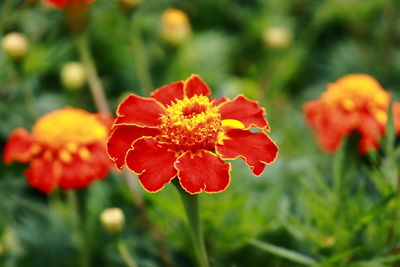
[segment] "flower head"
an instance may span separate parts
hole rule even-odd
[[[16,32],[11,32],[4,36],[3,40],[2,41],[2,47],[5,53],[11,58],[15,60],[21,59],[23,57],[28,53],[29,47],[29,42],[26,36],[20,33]]]
[[[278,27],[272,27],[266,28],[263,32],[263,38],[266,45],[272,49],[283,49],[287,47],[292,43],[293,39],[293,35],[292,31],[288,28],[280,26],[281,27],[277,26]]]
[[[400,102],[394,102],[392,105],[392,109],[393,119],[395,131],[397,136],[400,136]]]
[[[108,208],[102,211],[100,215],[100,220],[106,230],[110,233],[115,233],[120,232],[123,228],[125,224],[125,217],[123,211],[119,208],[116,207],[112,208]]]
[[[69,6],[82,6],[90,3],[96,0],[43,0],[53,5],[58,8],[63,8]],[[31,2],[37,1],[35,0],[28,0]]]
[[[85,84],[87,80],[87,76],[83,63],[77,62],[67,62],[62,68],[60,74],[61,81],[64,87],[69,90],[78,90],[82,88]]]
[[[354,131],[358,132],[361,136],[359,147],[360,153],[366,153],[371,149],[377,149],[380,142],[380,138],[385,132],[387,117],[387,112],[390,99],[390,95],[387,91],[383,90],[379,83],[371,76],[364,74],[351,74],[341,78],[334,83],[328,85],[327,91],[324,92],[318,100],[307,102],[304,106],[304,112],[308,123],[315,133],[322,148],[329,152],[333,152],[337,150],[341,143],[343,137],[347,136]]]
[[[226,189],[230,181],[230,165],[223,160],[231,160],[241,157],[250,167],[255,175],[261,175],[266,164],[271,164],[277,156],[278,148],[265,131],[269,131],[268,123],[264,116],[266,111],[259,107],[257,103],[241,95],[232,100],[226,98],[216,99],[210,98],[211,91],[198,75],[192,75],[188,80],[175,82],[164,86],[154,91],[149,99],[132,94],[127,97],[119,106],[117,112],[118,116],[113,125],[113,131],[108,142],[108,154],[120,170],[126,164],[129,169],[139,175],[139,180],[145,189],[150,192],[156,192],[160,190],[176,176],[179,180],[180,184],[188,193],[195,194],[203,191],[211,193],[220,192]],[[251,132],[250,128],[258,128],[259,132]]]
[[[40,118],[33,127],[32,132],[28,133],[25,129],[18,128],[13,131],[5,147],[3,156],[4,162],[8,164],[14,161],[23,162],[29,162],[30,166],[25,173],[30,185],[44,192],[49,193],[59,186],[63,189],[75,189],[87,186],[97,179],[101,179],[105,177],[112,166],[107,156],[105,149],[106,140],[110,123],[111,125],[109,116],[103,115],[92,114],[80,109],[67,107],[49,113]]]
[[[189,19],[186,13],[182,11],[177,9],[169,8],[162,14],[161,29],[161,35],[164,40],[168,43],[173,45],[177,45],[181,44],[189,38],[191,30],[190,25]]]

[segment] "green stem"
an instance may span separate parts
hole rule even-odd
[[[7,15],[11,14],[13,12],[10,12],[12,7],[12,5],[14,1],[12,0],[5,0],[5,2],[3,4],[2,8],[0,12],[0,33],[4,32],[3,31],[3,26],[7,19]]]
[[[89,87],[97,108],[101,112],[106,113],[110,113],[110,110],[108,104],[101,81],[98,75],[97,70],[95,66],[93,58],[90,52],[86,35],[83,33],[75,36],[77,45],[80,55],[82,61],[87,75],[88,77]]]
[[[137,25],[131,25],[132,30],[131,39],[133,49],[134,61],[137,73],[138,79],[144,95],[148,95],[154,88],[149,70],[149,64],[147,56],[145,52],[145,47]]]
[[[21,92],[23,96],[29,115],[34,122],[38,117],[38,109],[33,90],[32,83],[31,79],[28,79],[23,70],[22,63],[21,61],[15,61],[14,64],[16,76],[16,79],[19,84]]]
[[[38,117],[38,110],[35,99],[32,86],[31,87],[31,82],[28,80],[24,79],[24,77],[21,77],[21,83],[20,81],[21,86],[21,90],[24,96],[25,101],[30,115],[33,120],[36,120]]]
[[[199,216],[199,210],[198,195],[192,195],[183,190],[179,183],[177,179],[173,179],[173,183],[176,187],[179,193],[184,206],[188,221],[191,235],[196,256],[200,267],[210,267],[209,262],[205,246],[201,223]]]
[[[119,239],[117,242],[117,248],[120,255],[123,260],[128,267],[137,267],[137,265],[134,259],[130,254],[128,250],[124,241],[120,238]]]
[[[85,227],[83,219],[80,215],[80,207],[77,195],[75,191],[73,190],[68,190],[67,193],[67,199],[71,209],[71,215],[74,225],[76,235],[79,245],[80,253],[79,258],[81,267],[88,267],[90,266],[89,261],[89,254],[88,250],[86,246],[86,234]]]
[[[133,175],[133,173],[126,168],[124,168],[121,174],[130,190],[134,203],[134,204],[141,212],[144,207],[144,200],[137,181]]]
[[[340,194],[343,182],[343,175],[345,155],[345,145],[341,145],[343,146],[338,150],[334,156],[333,165],[333,187],[336,195],[339,199],[341,198]],[[348,140],[344,141],[345,142]]]

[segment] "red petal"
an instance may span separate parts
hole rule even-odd
[[[14,161],[23,162],[28,162],[31,156],[32,139],[29,133],[25,129],[21,128],[16,128],[11,134],[8,141],[5,146],[3,157],[4,163],[9,164]]]
[[[120,104],[117,110],[118,117],[115,122],[114,125],[126,124],[131,125],[135,125],[145,127],[157,127],[160,123],[160,115],[164,113],[162,105],[152,98],[145,98],[132,94],[131,94]]]
[[[61,8],[65,6],[67,4],[68,0],[47,0],[47,2],[49,2],[59,8]]]
[[[158,129],[152,128],[145,128],[132,125],[120,125],[116,126],[108,141],[107,146],[107,150],[110,157],[116,164],[117,168],[121,170],[125,164],[125,159],[127,151],[131,148],[132,143],[139,138],[146,136],[155,136],[160,133]]]
[[[230,100],[226,97],[223,97],[215,99],[213,98],[209,98],[215,101],[214,102],[213,101],[212,106],[218,106]]]
[[[155,138],[143,138],[136,141],[133,145],[133,149],[129,150],[126,159],[126,163],[129,169],[139,175],[139,181],[147,192],[156,192],[160,190],[175,177],[177,172],[174,167],[174,163],[177,157],[175,152],[169,150],[170,146],[158,143]]]
[[[365,154],[369,152],[369,150],[377,150],[379,147],[381,136],[385,131],[385,125],[381,125],[376,119],[369,114],[366,114],[360,118],[361,123],[359,125],[357,129],[361,135],[361,139],[359,143],[359,153]]]
[[[397,135],[400,135],[400,102],[394,102],[392,105],[392,109],[394,125],[395,129]]]
[[[223,191],[227,188],[230,182],[230,173],[231,165],[225,162],[220,158],[211,152],[205,150],[200,150],[196,155],[189,151],[180,156],[176,162],[175,165],[178,170],[178,176],[181,185],[189,194],[196,194],[201,192],[202,190],[209,193],[215,193]]]
[[[100,143],[96,143],[92,144],[87,147],[90,152],[91,156],[92,154],[94,156],[90,157],[89,163],[93,166],[93,168],[95,171],[95,176],[94,174],[95,179],[101,179],[105,178],[110,170],[114,168],[114,165],[107,155],[106,150],[104,144],[99,142]]]
[[[198,75],[193,74],[185,81],[184,88],[185,95],[189,98],[193,97],[195,95],[202,95],[207,96],[211,94],[211,90],[208,86]]]
[[[344,133],[344,129],[343,125],[336,127],[333,123],[332,117],[334,117],[332,113],[325,115],[325,111],[323,107],[319,101],[310,101],[304,104],[303,109],[305,116],[307,122],[313,130],[317,138],[319,144],[322,149],[327,152],[333,152],[337,150],[341,145],[342,139]],[[348,120],[342,120],[343,124]]]
[[[107,158],[104,146],[98,142],[87,147],[90,152],[90,156],[88,159],[84,160],[77,155],[74,155],[72,161],[67,163],[62,163],[63,170],[61,174],[58,184],[63,189],[76,189],[86,187],[96,180],[102,179],[106,177],[109,171],[112,167],[111,161]]]
[[[40,190],[45,193],[49,193],[53,191],[56,187],[60,176],[62,172],[61,162],[50,160],[46,160],[42,158],[36,158],[32,160],[30,167],[26,170],[25,174],[29,183],[31,186]]]
[[[183,99],[184,95],[183,86],[184,88],[184,82],[182,81],[178,81],[180,82],[175,82],[164,86],[160,88],[159,88],[152,93],[151,96],[164,105],[168,105],[172,102],[177,99]]]
[[[62,173],[59,180],[58,185],[63,189],[76,189],[88,186],[96,177],[94,177],[95,171],[92,167],[95,167],[91,165],[86,161],[82,160],[78,155],[74,155],[72,161],[68,163],[62,163]]]
[[[96,116],[99,121],[108,129],[112,129],[111,128],[115,120],[115,118],[112,114],[106,113],[97,113]]]
[[[240,121],[244,124],[246,128],[252,127],[253,126],[258,128],[263,129],[269,130],[269,126],[267,121],[264,116],[266,112],[264,109],[259,107],[258,102],[252,101],[248,99],[242,95],[240,95],[233,100],[228,102],[220,106],[221,119],[223,120],[228,119],[232,119]]]
[[[343,137],[350,134],[354,129],[354,121],[351,116],[339,110],[332,110],[328,108],[324,105],[318,100],[316,101],[310,101],[306,103],[303,107],[303,109],[307,122],[314,132],[316,136],[321,149],[327,152],[335,152],[340,146],[342,142]]]
[[[268,135],[262,132],[253,133],[247,130],[233,129],[224,134],[230,139],[223,140],[223,144],[218,144],[216,148],[217,152],[225,159],[234,159],[241,157],[252,170],[253,174],[257,176],[261,175],[265,167],[265,164],[270,164],[277,158],[278,148]]]

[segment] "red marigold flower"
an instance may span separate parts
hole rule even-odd
[[[395,130],[396,134],[396,135],[400,135],[400,102],[394,102],[392,105],[392,109],[394,125]]]
[[[63,8],[66,6],[79,6],[93,2],[95,0],[44,0],[59,8]],[[28,0],[29,2],[33,2],[37,0]]]
[[[30,167],[26,170],[25,174],[31,186],[39,189],[44,192],[49,193],[58,186],[64,189],[75,189],[85,187],[92,183],[95,180],[104,178],[112,167],[112,163],[108,158],[105,148],[108,132],[112,122],[109,115],[89,113],[83,110],[68,107],[48,113],[40,118],[34,125],[31,134],[21,127],[14,130],[5,146],[3,157],[4,162],[8,164],[14,161],[30,163]]]
[[[108,142],[108,154],[120,170],[125,165],[139,176],[139,181],[148,192],[156,192],[160,190],[176,176],[179,180],[182,187],[190,194],[196,194],[202,191],[210,193],[220,192],[226,189],[230,182],[230,163],[225,163],[224,160],[232,160],[241,157],[257,176],[261,175],[266,164],[271,164],[277,156],[278,148],[265,131],[269,131],[269,125],[264,116],[265,110],[259,107],[256,101],[252,101],[241,95],[232,100],[226,98],[214,99],[208,97],[211,93],[210,89],[201,79],[198,75],[192,75],[189,79],[168,84],[154,91],[149,98],[144,98],[131,93],[119,106],[117,110],[118,116],[113,125],[113,131]],[[250,132],[251,127],[257,128],[262,131],[256,132]]]
[[[322,149],[328,152],[333,152],[337,150],[341,143],[343,137],[348,136],[351,132],[356,131],[361,135],[361,139],[359,143],[359,149],[360,153],[367,153],[370,149],[375,150],[378,148],[381,136],[385,133],[387,118],[387,112],[390,99],[390,94],[382,88],[380,84],[371,76],[364,74],[351,74],[345,76],[333,83],[329,84],[327,89],[318,100],[307,102],[304,106],[304,112],[308,123],[315,133]]]

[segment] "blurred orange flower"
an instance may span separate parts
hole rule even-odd
[[[400,102],[394,102],[392,105],[393,120],[394,122],[395,131],[397,135],[400,135]]]
[[[196,194],[202,191],[213,193],[220,192],[226,189],[230,181],[230,165],[223,160],[231,160],[241,157],[252,170],[254,175],[261,175],[266,164],[270,164],[277,158],[278,148],[268,135],[269,127],[268,123],[264,116],[265,110],[259,107],[257,102],[252,101],[241,95],[232,100],[226,98],[214,99],[208,97],[211,93],[210,89],[201,79],[198,75],[192,75],[189,79],[168,84],[156,90],[151,94],[151,98],[145,98],[132,94],[127,97],[119,106],[117,112],[118,117],[114,123],[112,134],[108,142],[108,153],[119,169],[125,165],[135,173],[139,175],[139,180],[145,189],[150,192],[156,192],[160,190],[175,177],[179,179],[181,187],[191,194]],[[252,127],[259,128],[257,132],[250,131]]]
[[[163,12],[162,16],[161,31],[161,35],[164,40],[168,43],[174,45],[178,45],[182,43],[187,40],[190,36],[191,30],[189,19],[186,13],[182,11],[177,9],[170,8]]]
[[[361,139],[359,143],[359,149],[360,153],[367,153],[370,149],[375,150],[378,148],[381,136],[385,133],[388,107],[390,99],[390,94],[382,88],[380,84],[371,76],[364,74],[351,74],[345,76],[333,83],[329,84],[327,89],[318,100],[307,102],[304,106],[304,112],[308,123],[314,131],[323,150],[330,152],[336,151],[342,142],[343,137],[348,136],[351,132],[356,131],[361,135]]]
[[[93,114],[80,109],[67,107],[49,113],[40,118],[34,125],[31,134],[22,128],[18,128],[13,131],[5,147],[3,158],[4,162],[8,164],[14,161],[30,163],[30,167],[26,170],[25,174],[31,186],[39,189],[44,192],[49,193],[59,186],[63,189],[75,189],[85,187],[92,183],[95,180],[104,178],[112,167],[112,163],[108,158],[105,150],[105,146],[108,133],[112,120],[111,115]]]

